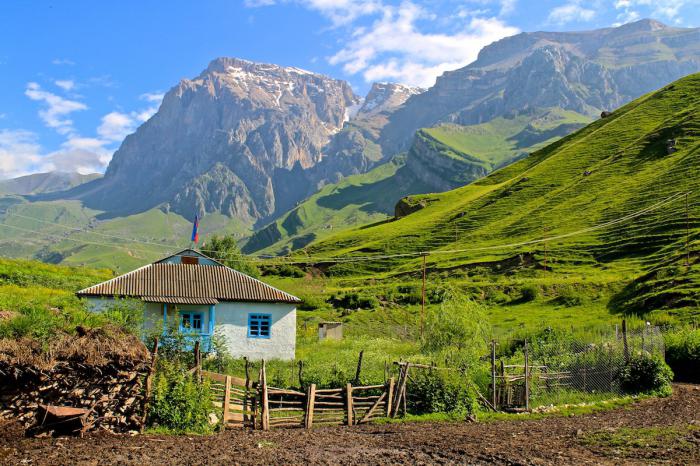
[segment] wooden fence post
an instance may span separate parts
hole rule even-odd
[[[231,376],[226,374],[225,379],[225,389],[223,406],[222,423],[222,430],[226,430],[225,429],[227,425],[227,421],[229,416],[230,404],[231,380]]]
[[[352,427],[353,423],[353,397],[352,395],[353,391],[351,383],[347,383],[346,388],[346,398],[347,420],[347,425]]]
[[[395,381],[393,377],[390,377],[387,392],[387,396],[388,396],[387,400],[386,409],[386,416],[389,417],[391,416],[392,408],[393,397],[394,385]]]
[[[526,339],[525,341],[524,351],[524,355],[525,363],[524,361],[525,369],[525,404],[526,410],[530,409],[529,405],[530,391],[530,383],[529,378],[530,380],[529,367],[529,357],[528,344]]]
[[[363,356],[364,350],[361,350],[359,354],[357,366],[356,373],[354,381],[355,385],[360,385],[360,377],[362,366]]]
[[[306,429],[310,429],[313,424],[313,419],[315,403],[316,389],[316,384],[311,384],[307,390],[306,410],[305,415],[304,423]]]
[[[269,415],[269,408],[268,389],[266,379],[266,369],[265,362],[266,361],[262,360],[261,367],[261,387],[262,409],[262,428],[266,431],[270,429],[269,422],[270,422]]]
[[[303,367],[304,365],[303,360],[299,360],[298,363],[298,375],[299,387],[302,388],[304,384],[303,383]]]
[[[492,382],[491,386],[492,390],[492,405],[494,410],[498,409],[497,408],[496,403],[497,400],[496,395],[496,344],[495,340],[491,340],[491,374]]]

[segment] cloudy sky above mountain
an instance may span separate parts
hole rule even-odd
[[[427,87],[444,71],[459,68],[474,60],[480,48],[498,39],[527,30],[576,30],[612,26],[647,17],[678,26],[700,26],[700,0],[543,0],[536,2],[521,0],[258,0],[154,1],[96,2],[85,0],[64,2],[38,1],[5,3],[0,21],[0,179],[39,171],[58,170],[87,172],[102,171],[123,139],[156,111],[165,91],[182,78],[195,76],[216,56],[231,56],[304,68],[348,80],[359,95],[365,93],[372,81],[395,81]]]

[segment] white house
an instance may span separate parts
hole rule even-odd
[[[124,297],[138,298],[145,302],[145,315],[146,325],[176,325],[180,331],[201,341],[204,348],[208,348],[214,331],[222,336],[231,354],[238,357],[246,356],[252,359],[294,359],[296,338],[296,305],[300,302],[299,298],[266,284],[259,280],[225,266],[219,262],[193,249],[187,249],[123,275],[79,291],[77,296],[87,299],[90,308],[98,312],[116,299]]]

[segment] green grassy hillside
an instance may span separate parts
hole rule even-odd
[[[514,160],[543,147],[552,142],[589,123],[591,118],[572,111],[555,108],[551,108],[508,117],[498,117],[486,123],[467,126],[445,124],[420,130],[447,147],[452,148],[452,152],[446,151],[445,156],[461,157],[464,153],[477,157],[489,165],[492,169],[507,165]]]
[[[434,191],[437,187],[422,177],[423,167],[446,184],[444,189],[465,184],[532,152],[588,123],[589,118],[571,111],[559,109],[541,109],[506,118],[500,117],[483,124],[465,126],[445,124],[419,130],[416,142],[408,154],[402,154],[366,173],[349,177],[337,183],[326,186],[279,219],[254,234],[243,249],[247,253],[285,254],[342,230],[370,223],[383,221],[393,216],[395,204],[404,196]],[[441,158],[450,159],[454,162],[442,172],[438,168]],[[406,166],[407,158],[414,158],[417,163]]]
[[[615,312],[646,313],[659,309],[685,319],[697,314],[699,281],[697,234],[700,192],[700,74],[692,75],[618,109],[609,117],[598,121],[473,184],[446,193],[412,197],[428,207],[399,220],[339,233],[305,248],[303,254],[320,258],[401,255],[396,257],[346,263],[341,262],[320,264],[328,274],[345,277],[346,285],[355,285],[368,281],[416,280],[420,265],[419,251],[430,251],[427,261],[430,274],[473,287],[497,288],[498,293],[530,283],[546,294],[567,286],[589,286],[593,293],[606,294],[602,307]],[[619,219],[685,192],[689,192],[690,267],[685,267],[686,212],[683,195],[665,205],[632,219],[576,235],[542,242],[510,246],[504,245],[560,236]],[[667,140],[675,139],[676,151],[668,154]],[[545,247],[547,251],[547,267],[544,271]]]
[[[156,209],[126,217],[100,219],[101,212],[84,207],[79,201],[54,201],[28,202],[23,197],[0,197],[0,256],[39,259],[46,262],[73,265],[88,265],[92,267],[108,267],[120,272],[125,272],[161,257],[177,249],[188,245],[192,226],[191,222],[179,215]],[[244,226],[238,225],[225,216],[213,214],[202,220],[200,233],[203,242],[210,233],[232,232],[242,236],[246,230]]]

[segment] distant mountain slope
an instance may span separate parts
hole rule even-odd
[[[416,130],[443,122],[470,125],[530,108],[558,107],[593,117],[605,110],[610,110],[683,76],[700,70],[700,28],[674,28],[652,20],[643,20],[617,27],[578,32],[541,32],[523,33],[500,40],[482,49],[476,61],[461,69],[444,73],[428,91],[410,98],[402,108],[394,113],[381,135],[382,145],[386,153],[406,150]]]
[[[48,172],[46,173],[37,173],[12,179],[0,180],[0,195],[14,194],[21,195],[25,195],[49,193],[66,190],[77,186],[100,177],[100,174],[86,174],[62,172]]]
[[[578,282],[602,276],[627,287],[609,304],[614,311],[643,312],[665,308],[682,308],[684,318],[697,314],[700,285],[700,249],[697,241],[700,213],[700,74],[693,74],[631,103],[604,118],[475,183],[446,193],[412,197],[411,201],[425,207],[399,220],[339,233],[303,248],[304,257],[403,254],[424,251],[447,251],[429,256],[428,263],[432,273],[483,270],[490,274],[530,277],[543,267],[544,247],[542,243],[526,243],[534,239],[564,235],[620,219],[669,199],[675,199],[667,205],[621,223],[548,242],[547,283],[574,277]],[[419,257],[401,256],[379,261],[323,266],[328,272],[360,276],[371,271],[375,279],[419,270]],[[686,217],[683,192],[689,192],[690,267],[685,268]],[[498,246],[526,242],[519,246]]]

